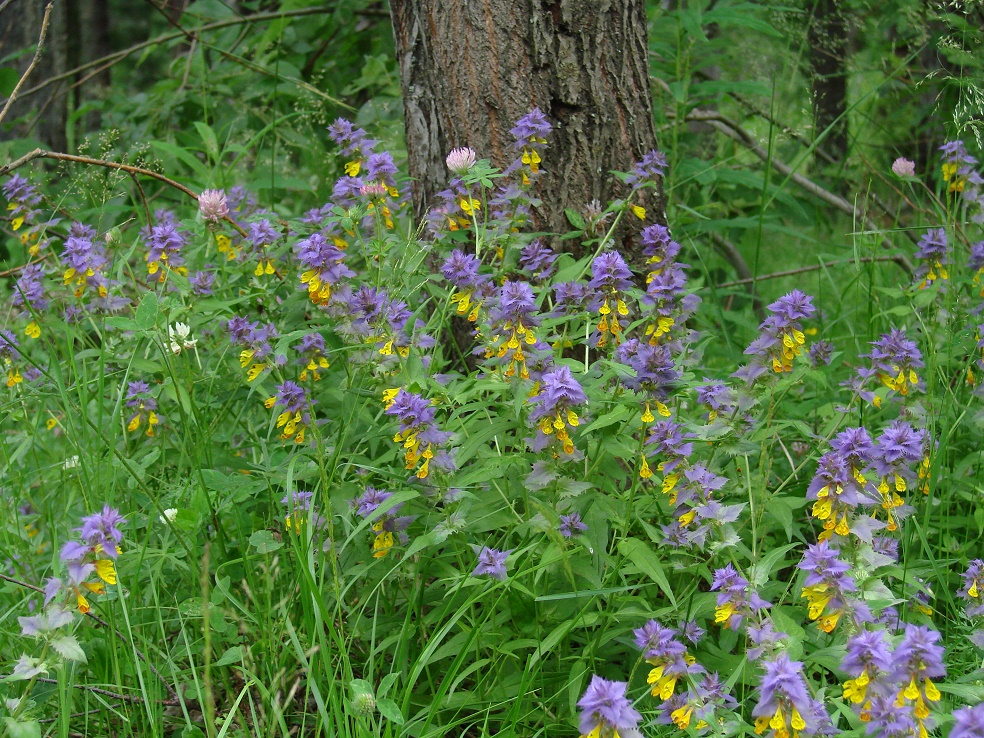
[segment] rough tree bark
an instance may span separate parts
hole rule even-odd
[[[410,174],[415,179],[412,203],[419,220],[449,177],[443,160],[452,147],[469,146],[501,168],[516,159],[509,130],[518,118],[539,106],[554,126],[537,191],[545,205],[537,215],[536,227],[560,233],[570,229],[564,214],[565,207],[581,212],[592,199],[604,203],[625,191],[609,171],[626,171],[656,144],[649,80],[647,17],[644,0],[391,0],[391,11],[402,80]],[[665,201],[661,190],[647,195],[650,219],[665,223]],[[621,245],[628,259],[635,262],[633,244],[630,237]]]

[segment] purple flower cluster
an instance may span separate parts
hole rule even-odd
[[[349,503],[357,515],[366,520],[375,518],[371,527],[374,534],[372,548],[374,558],[383,558],[388,554],[398,540],[402,546],[410,540],[405,532],[416,516],[399,516],[403,503],[399,503],[391,507],[381,514],[377,515],[377,510],[393,495],[388,490],[366,487],[364,493]]]
[[[215,279],[215,273],[208,270],[211,265],[206,265],[206,269],[194,272],[189,278],[189,282],[191,286],[193,294],[200,296],[208,296],[213,294],[213,287]]]
[[[789,659],[788,655],[780,654],[774,660],[762,662],[764,670],[758,703],[752,712],[756,734],[784,738],[791,736],[825,734],[830,729],[829,721],[822,703],[811,698],[803,674],[803,664]]]
[[[926,439],[926,431],[915,428],[901,420],[895,420],[881,433],[876,444],[876,452],[873,459],[874,470],[880,479],[877,489],[881,497],[881,506],[887,517],[887,530],[896,531],[899,521],[911,513],[912,509],[899,494],[908,490],[910,482],[917,479],[917,473],[910,468],[923,458]]]
[[[581,533],[586,532],[589,528],[582,520],[579,512],[575,511],[566,515],[560,515],[560,521],[558,530],[564,538],[571,538]]]
[[[487,332],[489,342],[485,349],[486,358],[493,359],[505,368],[503,375],[508,378],[516,377],[530,379],[526,350],[545,352],[548,348],[538,340],[536,329],[540,323],[533,291],[528,282],[506,280],[498,290],[493,305],[489,311],[490,328]]]
[[[645,408],[641,417],[644,423],[652,423],[655,419],[650,406],[655,405],[658,414],[663,417],[669,417],[671,413],[665,403],[670,391],[679,380],[681,374],[677,369],[669,347],[664,345],[653,345],[634,338],[628,340],[618,348],[615,355],[616,359],[633,370],[635,376],[625,377],[622,381],[627,387],[642,395]]]
[[[871,343],[872,348],[871,353],[860,355],[870,361],[870,367],[862,367],[857,370],[857,377],[853,384],[861,397],[879,408],[883,399],[873,391],[864,389],[872,377],[877,378],[883,385],[904,398],[913,390],[924,391],[924,386],[916,370],[924,366],[921,353],[916,343],[908,338],[904,331],[899,329],[893,329],[888,333],[883,335],[877,340]]]
[[[693,451],[693,444],[683,432],[681,424],[668,418],[657,422],[653,425],[645,442],[645,449],[640,477],[648,480],[652,475],[647,459],[647,454],[658,453],[662,458],[656,470],[664,474],[662,488],[663,494],[670,494],[681,476],[676,467],[687,468],[687,459]],[[669,503],[674,504],[676,498],[672,496]]]
[[[552,316],[573,316],[580,315],[585,309],[591,298],[591,293],[587,285],[582,282],[562,282],[554,285],[554,300],[555,306]]]
[[[536,239],[522,248],[519,259],[519,266],[521,270],[529,274],[537,282],[545,281],[551,275],[554,263],[558,254],[540,240]]]
[[[278,429],[282,428],[281,441],[293,440],[297,445],[304,442],[306,428],[310,426],[311,420],[309,409],[312,403],[305,389],[296,383],[288,380],[276,387],[277,394],[263,401],[268,410],[277,407],[282,408],[282,412],[277,416],[276,425]]]
[[[705,671],[693,658],[679,639],[679,633],[674,629],[665,627],[655,620],[650,620],[644,626],[633,631],[636,645],[643,652],[643,656],[652,667],[646,680],[651,687],[651,694],[664,702],[673,696],[679,678],[689,679]]]
[[[103,246],[95,244],[96,230],[81,223],[74,223],[70,226],[68,237],[65,241],[61,257],[64,267],[63,282],[67,285],[74,280],[76,286],[75,297],[81,297],[87,287],[94,288],[103,299],[108,295],[109,282],[102,273],[108,263]]]
[[[257,322],[251,322],[242,317],[237,316],[227,321],[227,329],[232,343],[244,347],[241,351],[239,357],[240,363],[243,368],[247,368],[247,380],[252,382],[267,368],[274,365],[281,366],[286,363],[286,357],[280,354],[274,355],[270,341],[277,338],[279,334],[273,323],[262,325]]]
[[[966,707],[958,709],[953,712],[954,724],[948,738],[984,738],[984,702],[973,707]]]
[[[360,172],[363,160],[371,153],[379,141],[369,139],[365,129],[357,128],[348,120],[339,117],[328,129],[329,136],[335,144],[342,148],[341,155],[350,160],[345,166],[345,173],[351,177],[357,177]]]
[[[19,343],[14,333],[8,329],[0,328],[0,360],[7,371],[6,387],[11,388],[23,382],[24,378],[15,362],[16,357],[20,355]]]
[[[977,211],[970,218],[978,224],[984,223],[984,179],[976,169],[977,159],[969,154],[963,141],[959,140],[945,142],[940,148],[942,161],[942,176],[947,185],[948,192],[959,193],[964,200],[970,204],[976,206]]]
[[[622,327],[618,318],[630,315],[625,299],[625,294],[632,286],[632,274],[621,255],[615,250],[598,255],[591,264],[592,278],[588,284],[588,289],[594,292],[589,308],[593,312],[597,312],[600,316],[593,342],[598,348],[605,348],[610,335],[616,346],[620,344],[622,339]]]
[[[418,479],[428,478],[431,464],[444,471],[451,471],[454,466],[449,453],[442,448],[451,438],[452,434],[439,429],[436,423],[434,405],[423,397],[401,388],[394,393],[384,398],[386,405],[385,414],[398,419],[400,424],[399,430],[393,437],[394,442],[401,444],[405,451],[404,457],[406,470],[416,470],[415,475]]]
[[[136,432],[146,421],[146,435],[152,438],[155,434],[155,426],[159,424],[161,419],[156,413],[157,407],[156,399],[151,395],[149,385],[142,381],[129,382],[127,389],[125,405],[133,414],[128,421],[127,432]]]
[[[720,724],[721,718],[715,717],[718,712],[728,712],[736,709],[738,703],[731,695],[727,693],[717,674],[705,674],[700,681],[692,684],[686,692],[675,695],[663,703],[657,723],[666,724],[672,723],[681,730],[686,730],[695,717],[697,721],[696,727],[697,733],[707,733],[712,725]]]
[[[627,684],[623,682],[615,682],[593,675],[589,684],[577,705],[581,709],[579,727],[582,736],[596,736],[617,734],[621,738],[642,738],[637,728],[642,716],[634,709],[626,696]]]
[[[891,676],[894,669],[890,649],[883,630],[862,630],[848,639],[846,653],[840,667],[852,678],[843,682],[843,697],[854,705],[860,705],[862,719],[870,719],[871,701],[875,696],[885,697],[892,691]]]
[[[820,540],[825,541],[834,535],[847,536],[851,530],[851,515],[856,507],[863,504],[875,504],[879,498],[863,473],[875,456],[875,446],[866,429],[859,427],[846,429],[838,434],[832,442],[833,450],[823,455],[818,462],[818,468],[807,490],[807,500],[815,500],[812,510],[812,516],[823,522],[823,531],[820,535]],[[862,536],[870,543],[872,537],[862,528],[855,528],[855,533]]]
[[[324,337],[319,333],[313,332],[305,335],[299,344],[294,345],[292,349],[299,354],[299,358],[294,361],[303,368],[299,377],[300,382],[306,381],[309,375],[315,382],[320,380],[319,369],[328,369],[330,364],[325,354],[326,347]]]
[[[801,321],[811,317],[817,312],[812,303],[812,298],[799,290],[794,290],[767,307],[769,314],[759,327],[760,334],[743,353],[753,357],[751,362],[734,373],[733,377],[742,379],[750,386],[770,368],[777,374],[791,371],[794,359],[802,353],[805,345],[805,336],[802,329]]]
[[[500,551],[494,548],[473,546],[477,556],[477,564],[475,568],[472,572],[472,576],[488,576],[503,581],[507,578],[506,561],[512,550]]]
[[[331,298],[332,287],[344,278],[356,276],[354,272],[342,263],[345,254],[336,246],[319,233],[315,233],[295,245],[297,257],[304,270],[301,276],[302,289],[307,289],[311,301],[316,305],[327,305]]]
[[[676,353],[682,349],[680,330],[699,305],[701,299],[695,294],[685,294],[686,278],[684,270],[688,265],[675,261],[681,246],[671,238],[669,231],[665,226],[656,224],[643,229],[641,236],[643,251],[650,269],[646,278],[647,290],[643,300],[644,304],[652,306],[653,316],[645,331],[651,343],[668,343]]]
[[[839,550],[831,547],[825,539],[818,544],[809,546],[797,568],[807,572],[801,596],[808,600],[808,612],[810,619],[816,621],[818,629],[828,634],[833,631],[842,615],[847,614],[855,628],[860,628],[862,624],[873,620],[870,610],[865,604],[851,596],[858,589],[849,573],[851,566],[839,558]]]
[[[703,464],[696,464],[681,473],[665,474],[662,491],[669,496],[669,503],[674,506],[673,512],[674,522],[661,528],[665,536],[664,543],[676,547],[692,546],[699,549],[703,549],[712,530],[716,530],[719,538],[728,538],[735,535],[730,525],[737,520],[744,504],[723,505],[713,497],[728,483],[727,478],[710,472]]]
[[[169,269],[179,270],[184,263],[184,259],[180,252],[187,245],[189,234],[180,229],[173,213],[166,210],[160,210],[155,213],[156,224],[142,230],[142,234],[147,247],[146,259],[148,266],[148,275],[153,276],[157,275],[157,281],[164,282]]]
[[[40,335],[40,328],[34,314],[44,311],[49,303],[44,294],[44,284],[45,270],[42,264],[34,263],[25,266],[15,284],[15,291],[10,302],[13,307],[22,308],[22,316],[31,319],[25,330],[26,335],[37,339]]]
[[[118,582],[115,563],[119,554],[119,546],[124,538],[120,526],[126,522],[116,509],[105,504],[102,511],[82,518],[82,526],[76,529],[78,540],[69,541],[62,547],[59,556],[67,571],[67,582],[57,578],[48,579],[44,589],[44,601],[45,607],[65,589],[74,596],[77,609],[84,614],[92,609],[85,594],[105,594],[105,584],[114,585]]]
[[[962,575],[964,581],[959,595],[968,601],[965,609],[968,617],[975,617],[984,615],[984,560],[976,559],[971,561],[967,570]]]
[[[0,189],[8,204],[7,209],[9,213],[11,229],[15,232],[25,229],[19,235],[20,242],[27,247],[30,256],[36,256],[43,247],[47,245],[47,239],[41,239],[42,235],[61,219],[40,220],[41,210],[35,207],[42,199],[35,186],[25,178],[13,173]]]
[[[947,234],[943,228],[928,230],[917,244],[918,248],[914,258],[921,261],[914,274],[915,279],[919,280],[918,288],[923,289],[939,280],[948,280],[949,276],[947,268],[949,262]]]
[[[587,397],[568,367],[562,365],[542,374],[539,392],[529,400],[532,407],[529,418],[537,427],[537,434],[532,443],[532,449],[537,452],[546,447],[553,438],[560,443],[565,454],[572,455],[575,449],[569,432],[580,424],[580,419],[573,408],[587,403]]]
[[[635,164],[632,171],[626,179],[626,183],[632,186],[636,186],[648,182],[654,182],[664,176],[665,171],[669,164],[667,157],[661,152],[657,150],[652,150],[644,155],[640,161]]]
[[[327,520],[313,508],[313,493],[309,491],[294,490],[289,494],[284,496],[280,502],[287,507],[288,512],[285,518],[285,529],[289,532],[300,534],[305,524],[309,523],[314,530],[320,530],[327,525]]]
[[[488,276],[480,274],[480,261],[474,256],[466,253],[456,248],[447,258],[442,265],[442,273],[445,279],[456,288],[450,299],[456,306],[456,310],[459,315],[466,316],[469,321],[474,322],[478,320],[483,303],[494,295],[495,286]]]
[[[903,640],[897,645],[893,654],[894,669],[891,678],[897,688],[893,705],[896,712],[901,708],[907,713],[909,708],[921,735],[933,727],[928,703],[938,702],[942,696],[932,680],[947,675],[942,660],[944,648],[936,643],[940,640],[940,633],[927,627],[906,624]],[[872,723],[876,718],[876,711],[872,708]]]
[[[769,607],[770,603],[762,599],[752,588],[748,581],[735,568],[731,563],[714,571],[710,590],[718,592],[715,613],[715,622],[726,628],[737,631],[745,618]]]
[[[542,154],[547,144],[546,137],[550,134],[552,127],[546,116],[535,106],[531,112],[521,117],[510,131],[515,140],[514,147],[521,152],[519,158],[506,172],[520,169],[523,185],[529,185],[531,181],[539,172],[539,166],[542,161]]]
[[[257,265],[253,272],[255,276],[272,275],[277,272],[272,259],[269,254],[269,248],[280,239],[280,235],[268,219],[262,219],[248,223],[247,236],[244,241],[244,251],[257,260]]]

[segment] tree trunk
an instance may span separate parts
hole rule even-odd
[[[415,216],[421,219],[449,178],[444,161],[450,148],[468,146],[500,168],[516,159],[509,130],[536,105],[555,126],[544,159],[537,193],[545,205],[536,215],[536,229],[562,233],[570,230],[564,208],[582,212],[592,199],[605,203],[626,190],[609,171],[631,171],[634,162],[656,147],[649,82],[648,31],[645,0],[391,0],[391,12],[401,72],[410,174],[414,178],[413,201]],[[665,224],[665,200],[661,189],[646,194],[649,220]],[[635,262],[634,243],[626,232],[622,246],[625,257]],[[566,248],[576,248],[575,241],[564,241]]]
[[[839,0],[817,0],[808,31],[812,85],[812,94],[815,130],[817,137],[829,129],[821,144],[823,149],[841,162],[848,152],[847,101],[847,75],[845,66],[847,50],[847,25]]]
[[[22,98],[13,104],[3,125],[0,140],[36,135],[46,146],[63,152],[66,144],[67,100],[58,84],[40,99]],[[25,71],[33,58],[41,29],[45,3],[34,0],[15,0],[0,16],[0,55],[7,55],[22,49],[28,50],[18,58],[14,65],[19,74]],[[64,3],[55,2],[42,55],[29,80],[27,86],[65,71],[67,67],[69,37],[67,16]],[[17,125],[11,125],[17,119]]]

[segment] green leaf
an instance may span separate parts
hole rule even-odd
[[[264,529],[254,532],[249,539],[250,545],[257,549],[258,552],[262,554],[270,553],[279,549],[283,546],[282,542],[275,539],[272,532]]]
[[[755,5],[748,3],[741,3],[733,6],[712,10],[704,15],[703,20],[704,24],[716,23],[724,27],[729,26],[740,26],[748,28],[774,38],[782,38],[783,34],[778,31],[767,22],[753,15],[758,9]]]
[[[225,666],[227,665],[241,662],[242,658],[242,648],[239,646],[235,646],[226,650],[220,658],[214,665],[217,666]]]
[[[140,330],[149,330],[155,326],[158,313],[158,300],[157,295],[153,292],[148,292],[141,300],[136,310],[135,319],[137,326]]]
[[[381,680],[378,692],[379,697],[382,698],[387,694],[399,677],[399,674],[394,672],[387,675]]]
[[[205,123],[197,120],[194,125],[205,145],[205,150],[212,162],[218,161],[219,155],[219,151],[217,138],[215,133],[212,128]]]
[[[984,686],[969,684],[961,684],[934,682],[941,692],[949,693],[966,702],[973,704],[984,701]]]
[[[600,416],[585,427],[580,433],[585,434],[623,421],[632,415],[634,411],[624,406],[618,406],[613,410]]]
[[[408,559],[425,548],[441,543],[447,538],[447,534],[443,534],[437,531],[430,531],[413,539],[404,556]]]
[[[0,68],[0,97],[6,98],[9,97],[20,78],[20,76],[15,68],[9,67]]]
[[[789,544],[771,550],[754,565],[750,578],[754,587],[763,587],[769,580],[769,576],[773,570],[787,552],[797,547],[800,544]],[[772,505],[773,501],[768,504]]]
[[[585,229],[586,225],[582,215],[573,209],[567,208],[565,211],[565,215],[572,226],[582,231]]]
[[[10,738],[41,738],[42,732],[40,724],[35,720],[31,720],[23,722],[18,721],[10,717],[4,717],[3,722],[6,729],[6,735]]]
[[[186,165],[191,169],[204,181],[208,181],[211,176],[210,170],[196,157],[190,152],[182,148],[170,143],[162,141],[151,141],[150,145],[154,148],[164,153],[169,154]]]
[[[778,607],[773,610],[772,617],[776,631],[785,633],[789,636],[788,640],[790,656],[795,659],[801,659],[803,652],[803,644],[807,641],[806,632],[795,619],[786,612],[792,608]]]
[[[618,545],[619,553],[626,558],[644,574],[654,581],[670,601],[673,607],[677,607],[677,601],[664,572],[658,554],[644,542],[638,539],[626,539]]]
[[[66,660],[86,663],[87,659],[76,638],[72,635],[68,635],[50,640],[50,645]]]
[[[385,717],[398,725],[402,725],[405,721],[400,709],[393,699],[378,699],[377,706],[378,711]]]

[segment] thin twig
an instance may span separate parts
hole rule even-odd
[[[69,718],[82,717],[87,715],[96,714],[102,711],[103,708],[96,708],[84,711],[72,713],[68,716]],[[62,718],[56,717],[52,718],[39,719],[37,722],[40,724],[48,724],[56,722]],[[119,705],[110,705],[111,710],[119,707]]]
[[[10,172],[38,158],[46,158],[104,167],[153,178],[179,190],[196,201],[198,196],[191,190],[177,182],[165,176],[153,171],[130,165],[56,152],[47,151],[39,148],[34,150],[14,161],[0,167],[0,176],[4,176]]]
[[[0,5],[0,14],[4,13],[3,12],[7,7],[13,0],[4,0]]]
[[[130,645],[133,649],[138,658],[145,662],[151,671],[161,682],[171,697],[177,701],[177,694],[169,683],[140,650],[135,643],[130,643],[123,633],[110,626],[106,621],[89,611],[84,615],[103,627],[113,632],[120,638],[122,642]],[[38,593],[44,594],[44,589],[2,573],[0,573],[0,579],[1,579]]]
[[[856,259],[849,259],[833,261],[810,266],[797,268],[766,274],[751,278],[746,278],[714,285],[717,289],[737,286],[804,273],[846,264],[876,262],[897,262],[897,257],[891,256],[877,256],[875,257],[863,257]]]
[[[46,7],[44,13],[37,48],[34,57],[22,76],[20,78],[5,104],[0,114],[0,122],[2,122],[11,106],[18,96],[19,91],[38,63],[40,59],[48,29],[50,17],[54,2],[50,2]]]
[[[145,212],[147,224],[148,227],[152,227],[152,219],[148,201],[141,185],[135,173],[129,172],[130,176],[140,196]]]
[[[828,163],[835,165],[839,163],[836,159],[819,146],[817,142],[811,140],[777,119],[770,113],[762,109],[739,93],[728,90],[727,94],[739,104],[752,114],[762,118],[773,125],[779,128],[793,139],[806,148],[812,148],[813,152]],[[712,77],[702,70],[696,70],[695,74],[709,81],[714,81]]]
[[[770,163],[773,168],[801,188],[826,203],[862,222],[866,228],[873,232],[877,232],[879,228],[868,216],[846,200],[796,172],[791,167],[780,160],[771,156],[755,142],[751,135],[734,122],[715,111],[695,109],[686,114],[686,120],[706,123],[744,146],[763,161]],[[914,268],[904,256],[896,255],[891,258],[910,274]],[[891,249],[896,247],[889,239],[882,237],[881,242],[883,247]]]
[[[23,265],[0,271],[0,277],[6,277],[18,273],[26,268],[27,266],[41,262],[46,258],[46,254],[42,254]]]
[[[83,684],[72,684],[76,688],[105,696],[111,698],[133,703],[144,703],[146,698],[142,695],[128,695],[101,688]],[[167,706],[176,706],[182,703],[176,696],[172,699],[164,699],[156,700],[157,703]],[[58,681],[54,679],[37,677],[35,681],[50,684],[58,684]]]

